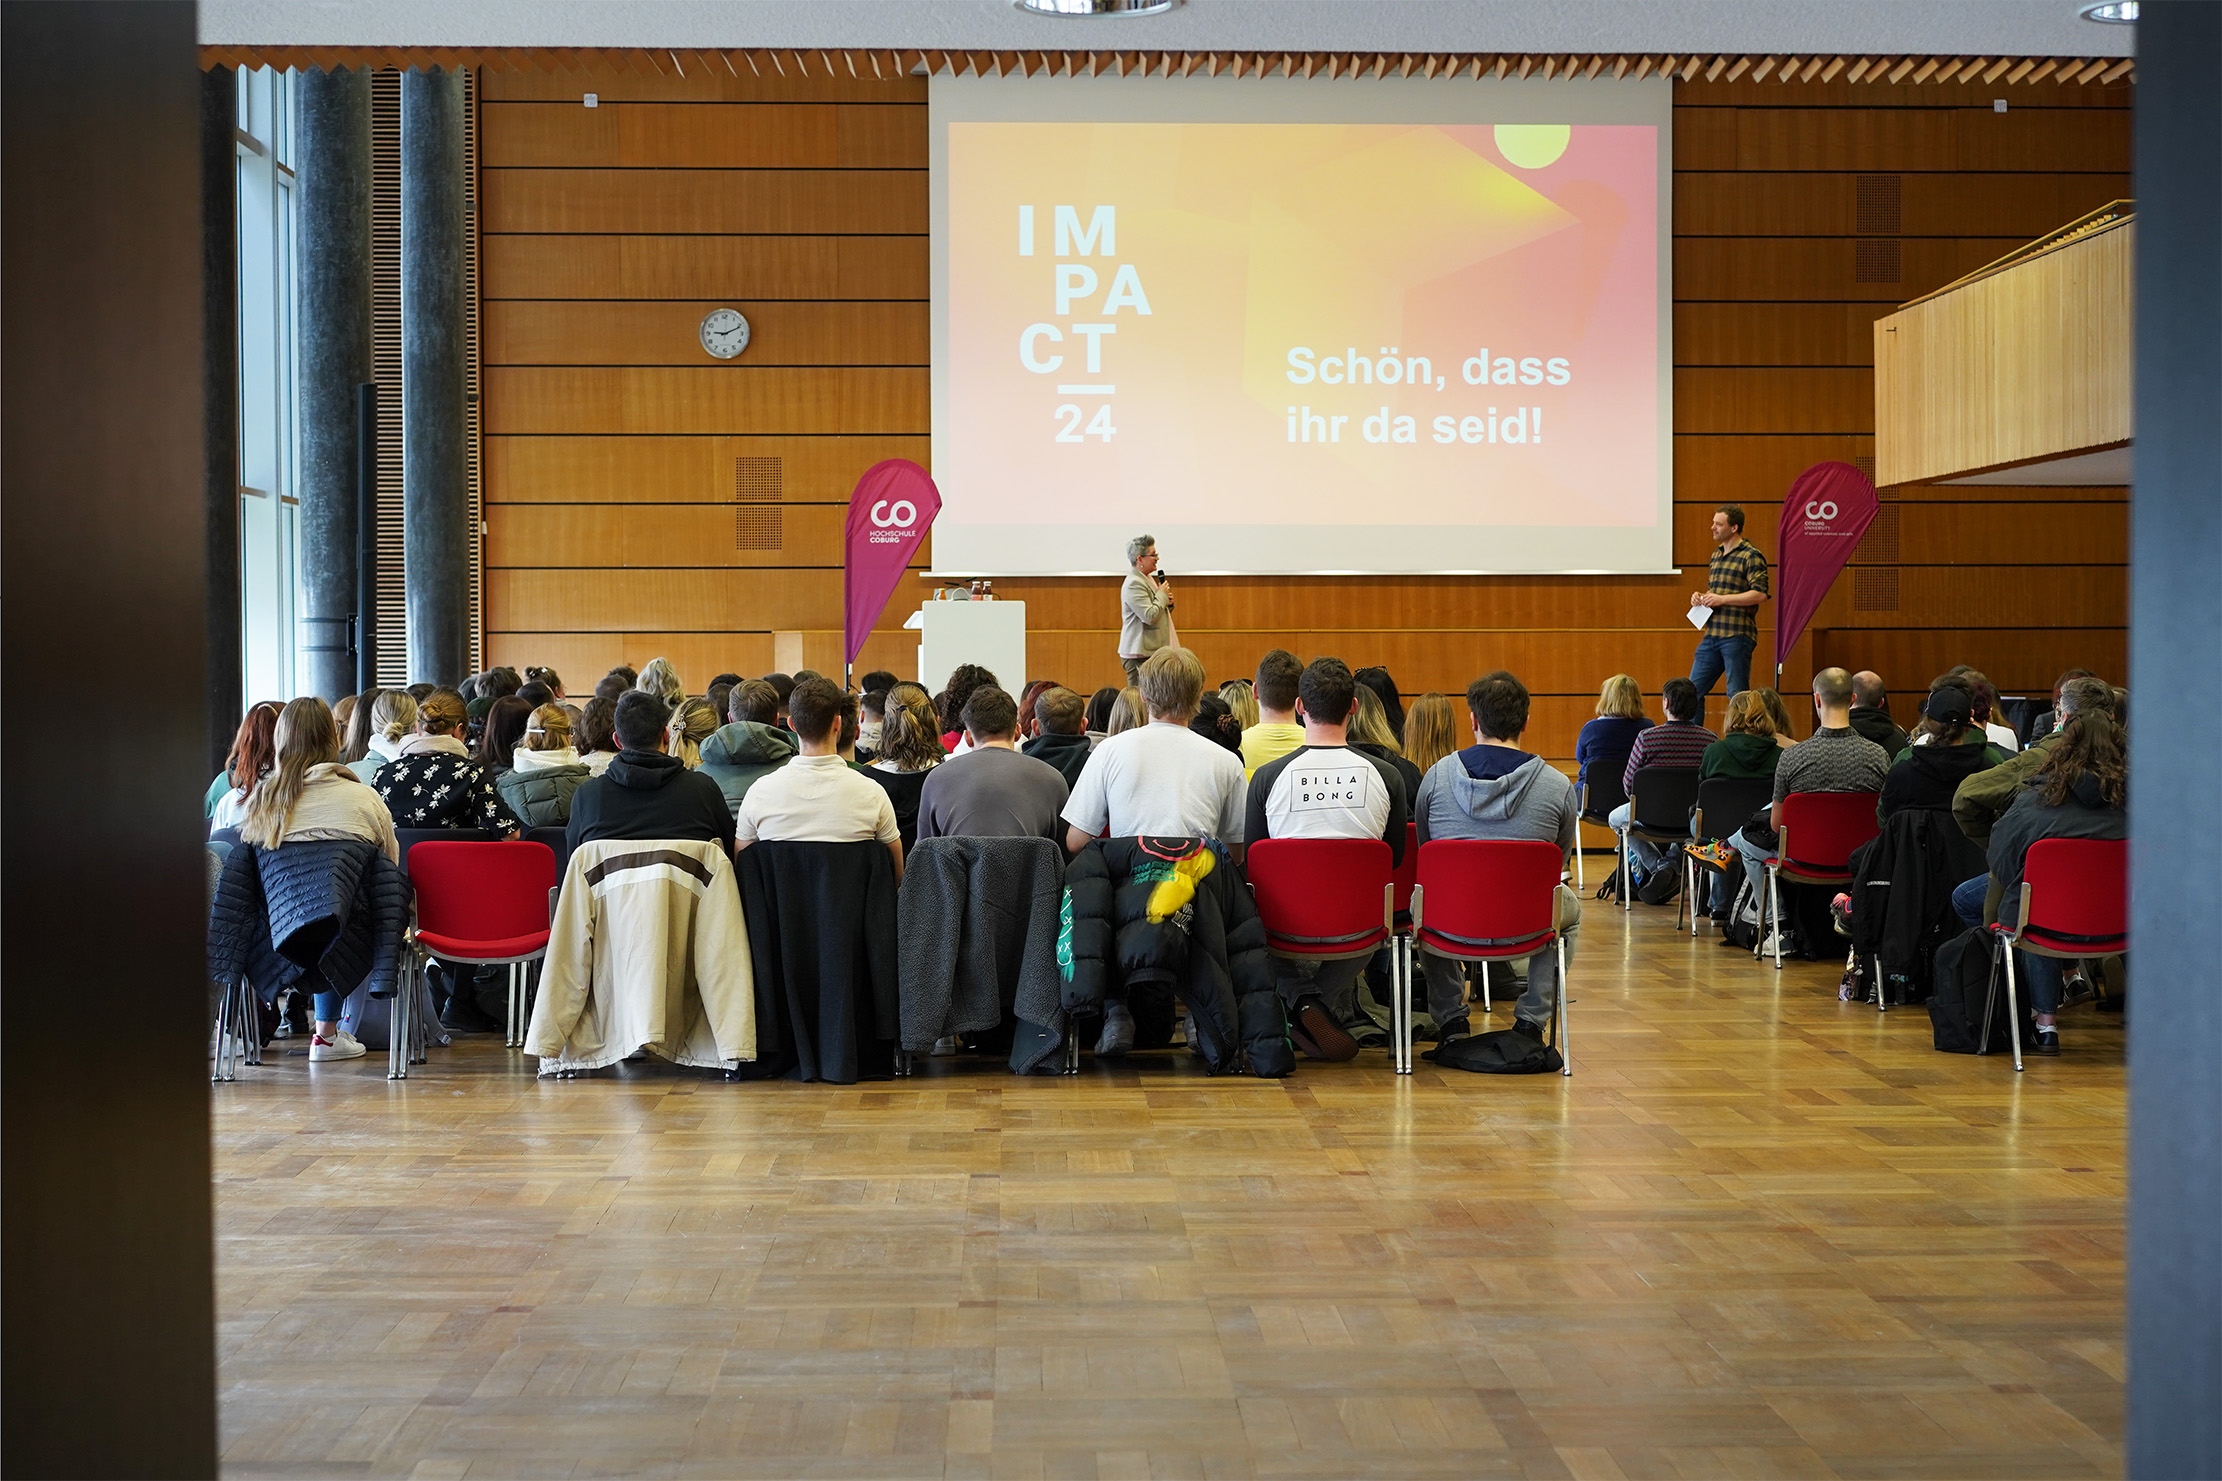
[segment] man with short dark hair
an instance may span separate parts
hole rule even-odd
[[[1852,729],[1883,748],[1887,755],[1894,758],[1910,744],[1910,736],[1891,718],[1887,691],[1881,676],[1871,671],[1861,671],[1852,676],[1853,701],[1849,716]]]
[[[837,751],[844,717],[853,714],[854,700],[823,678],[798,680],[786,702],[801,753],[748,788],[736,819],[737,851],[760,840],[849,842],[875,840],[888,847],[899,883],[904,862],[898,824],[887,792],[847,765]]]
[[[1578,807],[1574,787],[1564,774],[1519,746],[1531,713],[1529,691],[1513,674],[1498,670],[1475,681],[1466,692],[1476,745],[1443,757],[1423,778],[1413,815],[1421,845],[1436,839],[1535,839],[1557,844],[1563,861],[1577,843]],[[1436,1021],[1439,1042],[1449,1043],[1470,1033],[1463,965],[1422,948],[1420,957],[1427,984],[1428,1011]],[[1515,1028],[1541,1042],[1553,1013],[1560,985],[1555,948],[1528,959],[1526,987],[1515,1008]],[[1581,915],[1579,899],[1562,882],[1555,891],[1555,921],[1571,961]]]
[[[1267,763],[1304,745],[1304,731],[1294,715],[1304,666],[1288,651],[1274,648],[1260,659],[1252,689],[1259,709],[1259,723],[1242,731],[1241,756],[1246,775],[1252,776]]]
[[[730,852],[735,836],[734,818],[715,780],[685,767],[666,751],[670,710],[658,696],[631,689],[615,705],[615,738],[621,748],[601,776],[587,779],[573,795],[566,832],[569,849],[602,839],[654,840],[658,839],[717,840]]]
[[[1070,792],[1062,775],[1047,763],[1020,753],[1016,747],[1017,705],[1010,695],[998,686],[975,688],[961,714],[972,749],[929,770],[921,790],[916,837],[1038,837],[1058,841],[1062,838],[1061,812]]]
[[[1795,793],[1880,793],[1891,762],[1880,747],[1851,728],[1852,676],[1839,666],[1817,672],[1813,681],[1813,702],[1818,724],[1812,736],[1784,751],[1776,764],[1769,829],[1780,831],[1783,799]],[[1773,853],[1774,838],[1758,843],[1739,830],[1729,840],[1743,857],[1754,892],[1764,892],[1766,884],[1765,860]],[[1772,954],[1772,946],[1762,942],[1762,954]]]
[[[1085,731],[1085,700],[1076,692],[1061,686],[1054,686],[1037,696],[1035,703],[1037,735],[1022,746],[1023,752],[1052,766],[1063,776],[1069,789],[1076,784],[1085,766],[1092,747]]]
[[[1745,513],[1738,504],[1728,503],[1718,507],[1711,519],[1711,535],[1717,546],[1710,559],[1707,590],[1692,594],[1691,607],[1711,609],[1688,675],[1702,699],[1725,672],[1729,698],[1748,687],[1749,670],[1758,635],[1757,609],[1769,596],[1767,561],[1755,546],[1744,539]]]
[[[748,680],[734,687],[728,698],[729,722],[702,742],[700,772],[716,781],[729,807],[737,814],[749,789],[763,777],[785,766],[798,752],[793,736],[773,723],[778,713],[778,693],[761,680]]]
[[[1401,776],[1391,763],[1354,749],[1348,743],[1347,728],[1355,702],[1355,682],[1347,665],[1333,657],[1315,659],[1300,675],[1297,713],[1306,739],[1299,748],[1260,767],[1249,781],[1244,835],[1252,847],[1259,839],[1379,839],[1389,844],[1393,860],[1400,863],[1406,844],[1408,805]],[[1290,1011],[1294,1040],[1310,1057],[1340,1061],[1352,1059],[1360,1047],[1348,1029],[1359,1021],[1354,988],[1369,956],[1333,960],[1280,961],[1279,987]]]
[[[899,680],[893,672],[884,670],[873,670],[863,675],[858,682],[860,692],[866,694],[890,691]]]
[[[613,672],[597,682],[593,698],[604,699],[616,703],[631,689],[631,683]]]
[[[1692,680],[1677,677],[1668,679],[1662,687],[1664,721],[1640,732],[1624,766],[1622,789],[1632,796],[1636,772],[1646,767],[1700,768],[1706,748],[1719,738],[1700,722],[1704,698]],[[1628,840],[1630,860],[1638,877],[1622,884],[1631,891],[1640,889],[1647,878],[1662,877],[1670,882],[1680,876],[1669,867],[1671,847],[1632,837]],[[1616,831],[1630,825],[1633,815],[1631,802],[1622,804],[1608,813],[1608,822]]]
[[[774,672],[763,677],[763,682],[769,685],[775,692],[778,702],[777,716],[773,723],[787,729],[789,720],[788,707],[791,694],[798,681],[785,673]]]

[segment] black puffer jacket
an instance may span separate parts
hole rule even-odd
[[[1106,995],[1124,991],[1136,1017],[1138,1047],[1164,1043],[1170,1030],[1170,998],[1176,994],[1188,1007],[1191,1040],[1214,1074],[1240,1071],[1271,1077],[1289,1074],[1295,1061],[1261,923],[1240,875],[1216,846],[1195,838],[1116,838],[1089,842],[1068,864],[1058,953],[1066,1012],[1099,1014]]]
[[[243,845],[228,853],[210,916],[208,952],[211,978],[223,984],[245,978],[266,1000],[285,987],[349,994],[367,979],[372,997],[391,997],[399,979],[410,907],[408,880],[375,844],[350,840],[298,840],[273,850]]]

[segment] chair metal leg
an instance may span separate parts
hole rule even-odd
[[[1879,1014],[1887,1012],[1885,979],[1878,954],[1874,964],[1876,1002]]]
[[[1767,883],[1768,889],[1766,914],[1770,917],[1773,925],[1774,967],[1779,972],[1782,968],[1782,946],[1783,926],[1780,916],[1777,870],[1770,866],[1767,871]]]
[[[238,986],[240,998],[234,1017],[235,1031],[238,1035],[235,1051],[235,1063],[242,1058],[246,1064],[260,1068],[263,1062],[259,1007],[261,1001],[251,985],[243,979]],[[252,1025],[252,1032],[247,1031],[247,1025]]]
[[[1580,821],[1577,820],[1576,832],[1577,836],[1575,850],[1574,848],[1578,891],[1586,891],[1586,881],[1583,860],[1584,850],[1581,846],[1580,839]]]
[[[1618,830],[1620,860],[1619,871],[1620,901],[1624,911],[1632,911],[1632,852],[1628,830]]]
[[[1564,937],[1562,933],[1555,943],[1558,973],[1554,1004],[1555,1025],[1554,1034],[1562,1059],[1562,1075],[1571,1077],[1572,1069],[1568,1024],[1567,1000],[1568,986],[1566,978]]]
[[[1681,872],[1683,876],[1683,885],[1677,902],[1676,929],[1680,929],[1686,907],[1690,916],[1692,932],[1695,935],[1695,913],[1690,858],[1686,851],[1677,846],[1677,851],[1681,857]]]
[[[1486,961],[1477,962],[1480,974],[1484,1013],[1493,1013],[1490,971],[1490,963]]]
[[[412,962],[404,965],[389,1015],[389,1081],[406,1079],[413,1048],[411,1036],[413,1013],[417,988],[417,964]]]
[[[2014,947],[2010,943],[2004,947],[2004,968],[2007,993],[2008,1025],[2014,1068],[2017,1073],[2022,1072],[2024,1068],[2019,1031],[2018,987],[2014,961]]]
[[[211,1070],[211,1083],[225,1083],[233,1078],[229,1063],[229,1052],[233,1043],[230,1031],[235,992],[235,984],[226,984],[221,988],[218,1000]]]
[[[1391,1006],[1392,1069],[1398,1076],[1412,1073],[1412,998],[1413,948],[1408,937],[1398,943],[1392,957]]]
[[[1076,1020],[1068,1013],[1066,1021],[1063,1074],[1077,1074],[1079,1069],[1079,1041]]]

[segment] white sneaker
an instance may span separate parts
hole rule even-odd
[[[341,1033],[337,1040],[326,1040],[320,1035],[312,1035],[308,1058],[313,1062],[343,1060],[363,1057],[367,1052],[364,1046]]]
[[[346,1028],[342,1027],[336,1030],[338,1041],[344,1045],[349,1046],[358,1051],[368,1052],[362,1044]]]

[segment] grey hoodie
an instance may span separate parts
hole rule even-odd
[[[717,782],[729,808],[738,816],[744,794],[756,780],[783,766],[799,752],[797,747],[786,731],[758,722],[733,722],[715,731],[701,746],[699,771]]]
[[[1565,850],[1575,845],[1577,818],[1574,784],[1540,757],[1531,756],[1503,777],[1485,780],[1470,776],[1456,752],[1442,758],[1425,774],[1411,812],[1422,844],[1433,839],[1527,839],[1556,842]]]

